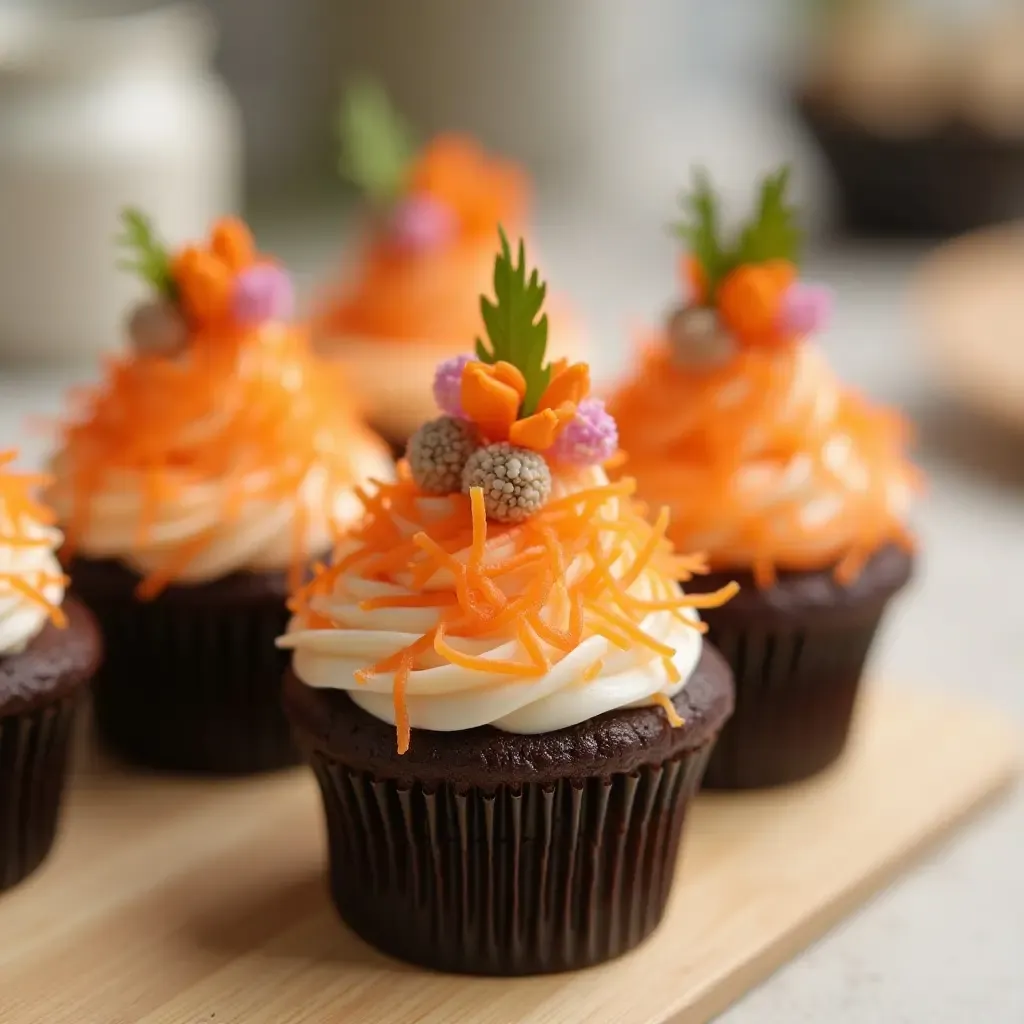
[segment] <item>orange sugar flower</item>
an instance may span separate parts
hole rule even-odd
[[[553,445],[562,431],[576,415],[576,403],[566,402],[554,409],[548,407],[532,415],[516,421],[509,430],[509,441],[516,446],[542,452]]]
[[[508,440],[511,427],[516,421],[525,390],[525,381],[519,370],[510,364],[500,361],[494,364],[472,362],[466,365],[461,378],[461,403],[465,413],[491,442]]]
[[[552,376],[538,404],[538,410],[556,409],[568,402],[577,405],[590,393],[590,375],[589,366],[585,363],[564,364],[564,362],[553,367]]]
[[[231,269],[217,255],[195,246],[189,246],[173,259],[171,269],[172,276],[179,289],[183,308],[188,317],[194,322],[207,323],[223,319],[230,309],[233,275]]]
[[[491,233],[499,222],[513,222],[521,218],[526,198],[526,188],[521,171],[512,164],[489,157],[472,139],[456,134],[441,134],[425,147],[410,174],[409,193],[427,195],[448,207],[457,215],[462,232],[466,234]]]
[[[784,294],[796,278],[795,268],[788,261],[776,260],[761,264],[740,266],[727,275],[718,290],[717,302],[720,315],[725,324],[744,345],[776,344],[786,339],[778,327]]]
[[[230,270],[236,272],[252,265],[256,257],[256,250],[252,235],[246,224],[236,217],[225,217],[217,221],[211,230],[210,249]]]

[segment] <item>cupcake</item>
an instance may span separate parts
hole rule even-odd
[[[95,612],[107,639],[108,657],[94,684],[97,730],[111,751],[130,762],[159,769],[235,773],[274,769],[298,758],[279,701],[284,660],[273,644],[289,618],[284,601],[310,559],[329,552],[344,526],[360,514],[359,486],[368,479],[389,477],[393,469],[385,445],[360,424],[337,371],[312,356],[305,330],[291,321],[290,279],[276,263],[257,253],[247,228],[234,218],[217,222],[207,242],[168,254],[141,213],[130,212],[125,221],[130,263],[152,288],[152,298],[130,315],[130,352],[109,362],[99,385],[79,396],[63,431],[63,446],[54,458],[51,497],[66,535],[65,553],[73,591]]]
[[[342,171],[363,195],[366,224],[350,265],[324,294],[314,316],[314,338],[319,350],[341,361],[363,402],[371,424],[401,453],[410,434],[435,413],[429,387],[437,362],[459,353],[480,328],[479,295],[489,290],[497,224],[521,234],[528,215],[528,186],[524,172],[509,162],[488,155],[469,137],[441,134],[417,151],[407,130],[380,91],[368,85],[351,91],[342,118]],[[553,355],[570,357],[583,351],[581,331],[565,302],[556,303],[550,311]]]
[[[440,365],[434,390],[442,413],[415,431],[395,482],[366,498],[366,517],[293,601],[294,617],[280,645],[294,654],[285,686],[285,706],[321,787],[327,823],[331,893],[341,918],[360,936],[386,953],[427,967],[460,973],[515,975],[571,970],[610,959],[637,945],[659,924],[671,887],[684,817],[734,698],[725,661],[704,641],[697,609],[726,602],[735,586],[700,596],[685,594],[677,581],[703,569],[700,560],[672,555],[662,515],[652,528],[633,504],[631,481],[610,483],[601,465],[616,451],[616,424],[590,396],[586,364],[547,363],[543,283],[527,273],[522,245],[514,262],[504,238],[495,268],[496,301],[483,303],[487,332],[474,353]]]
[[[91,615],[76,601],[64,599],[66,580],[56,554],[62,539],[51,513],[33,498],[33,489],[45,482],[41,477],[11,472],[14,451],[0,452],[0,823],[0,892],[20,882],[42,862],[54,843],[66,777],[74,716],[83,692],[101,658],[100,636]]]
[[[705,179],[698,179],[680,235],[691,249],[681,263],[688,298],[647,345],[634,374],[609,401],[628,457],[623,470],[636,480],[642,500],[671,509],[670,537],[680,548],[706,552],[712,573],[694,582],[695,589],[718,586],[726,578],[740,582],[740,596],[706,615],[711,639],[732,665],[737,687],[736,710],[712,757],[704,784],[725,789],[768,786],[806,778],[834,761],[844,748],[865,660],[889,602],[911,577],[913,545],[905,521],[918,476],[903,455],[908,434],[899,415],[877,407],[836,380],[811,336],[824,325],[830,306],[826,290],[798,279],[798,234],[786,195],[786,171],[765,179],[756,212],[731,243],[719,232],[715,197]]]

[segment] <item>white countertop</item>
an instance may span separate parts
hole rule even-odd
[[[905,408],[920,423],[919,460],[930,476],[930,492],[919,510],[918,523],[925,554],[917,581],[894,613],[876,654],[875,674],[902,684],[933,687],[989,703],[1024,723],[1024,639],[1018,581],[1024,580],[1024,439],[1011,440],[943,404],[924,373],[903,306],[903,289],[914,253],[864,250],[810,260],[809,273],[837,288],[837,322],[822,343],[838,369],[852,383]],[[959,1024],[972,1020],[993,1024],[1024,1023],[1024,879],[1020,842],[1024,836],[1024,789],[972,823],[876,899],[721,1017],[728,1024]],[[611,226],[565,215],[540,232],[552,281],[578,298],[594,332],[594,368],[602,377],[617,372],[627,359],[623,342],[629,322],[660,314],[674,286],[671,242],[647,224]],[[11,370],[0,367],[0,447],[16,442],[30,461],[43,457],[47,438],[25,432],[25,417],[57,413],[64,389],[81,375],[72,367]],[[301,271],[330,264],[337,237],[321,216],[275,232],[275,249]]]

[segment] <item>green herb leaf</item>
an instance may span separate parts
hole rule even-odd
[[[374,202],[386,203],[394,200],[403,188],[408,169],[414,155],[414,146],[409,129],[390,103],[384,90],[373,82],[363,81],[351,86],[345,97],[337,124],[340,146],[339,169],[342,175]]]
[[[723,245],[719,235],[720,229],[717,199],[705,170],[696,170],[694,176],[694,184],[691,192],[681,197],[681,203],[687,212],[687,218],[673,226],[674,230],[688,246],[692,254],[703,269],[708,284],[709,302],[713,297],[716,289],[721,280],[734,265],[731,255]]]
[[[524,243],[520,239],[517,261],[513,262],[510,246],[503,229],[499,228],[502,249],[495,260],[494,277],[495,302],[481,296],[481,311],[488,339],[477,339],[475,347],[478,358],[485,363],[504,361],[518,367],[526,382],[526,392],[518,415],[527,417],[535,411],[551,377],[551,366],[545,363],[548,328],[547,314],[542,312],[547,286],[539,277],[538,269],[534,268],[528,278]]]
[[[766,177],[761,186],[759,205],[756,215],[743,229],[735,256],[736,265],[759,263],[775,259],[783,259],[795,264],[798,260],[802,236],[796,222],[796,211],[785,201],[789,177],[789,167],[783,167],[774,174]]]
[[[156,236],[149,218],[138,209],[129,207],[122,211],[122,234],[117,237],[116,244],[130,254],[117,261],[118,268],[134,273],[155,289],[157,293],[171,301],[176,301],[177,287],[171,274],[171,260],[167,249]]]

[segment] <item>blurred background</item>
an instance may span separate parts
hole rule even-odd
[[[335,128],[342,88],[357,75],[374,75],[424,139],[439,129],[462,129],[527,166],[535,179],[535,227],[550,281],[573,297],[589,325],[595,369],[608,380],[629,364],[632,327],[659,318],[676,295],[675,245],[665,229],[695,163],[711,171],[731,216],[744,210],[762,172],[789,160],[809,239],[807,274],[835,287],[837,313],[822,346],[848,381],[905,410],[918,426],[917,456],[931,479],[918,519],[925,553],[916,589],[892,624],[877,669],[891,679],[962,692],[1024,718],[1024,643],[1015,582],[1024,572],[1024,231],[1024,4],[1010,0],[317,0],[0,0],[0,437],[41,458],[46,441],[21,435],[26,415],[56,413],[64,389],[120,341],[121,317],[137,286],[113,267],[118,210],[128,201],[148,209],[172,242],[195,236],[222,210],[244,209],[264,246],[292,266],[305,295],[342,266],[356,198],[338,176]],[[1024,1005],[1019,955],[1024,946],[1024,877],[1018,868],[1024,801],[1017,801],[736,1010],[736,1020],[793,1020],[796,1005],[812,1020],[965,1020],[969,1009],[993,1020],[1020,1020]]]

